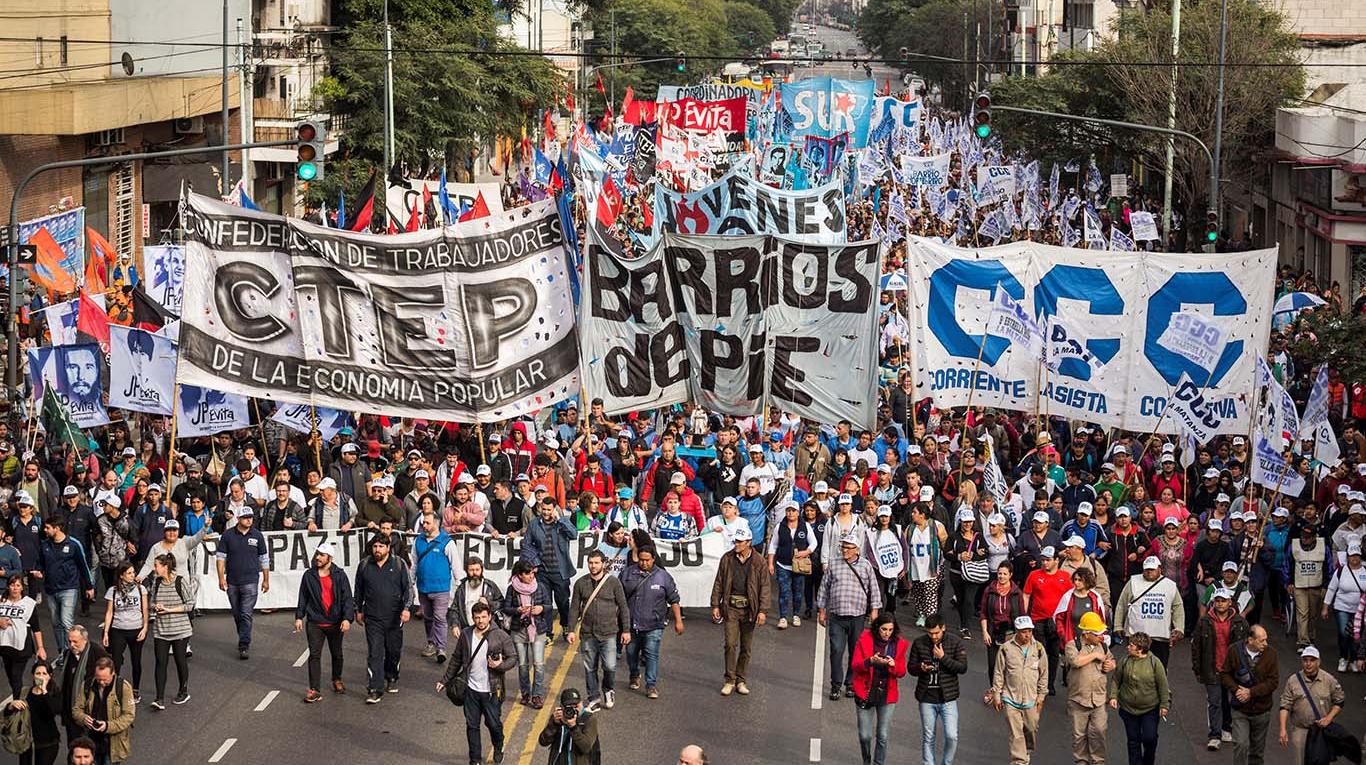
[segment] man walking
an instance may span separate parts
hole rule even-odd
[[[848,699],[854,696],[852,682],[845,686],[845,680],[853,681],[851,665],[855,644],[869,621],[876,618],[882,605],[881,592],[873,566],[859,554],[863,543],[861,535],[850,533],[843,536],[840,541],[841,561],[830,566],[823,577],[817,596],[818,620],[829,631],[830,675],[831,683],[830,700],[839,699],[842,690]]]
[[[391,554],[390,540],[383,535],[375,535],[370,542],[371,555],[362,562],[357,572],[355,596],[358,623],[364,626],[367,643],[367,704],[378,704],[384,692],[397,693],[402,645],[402,627],[409,620],[413,587],[410,571],[402,560]]]
[[[1099,615],[1089,611],[1080,618],[1078,638],[1065,647],[1064,661],[1067,669],[1068,707],[1072,724],[1073,758],[1076,765],[1106,765],[1106,734],[1108,723],[1107,693],[1109,673],[1114,670],[1116,662],[1109,654],[1104,642],[1105,625]]]
[[[960,638],[947,632],[942,615],[934,613],[925,617],[925,634],[913,640],[907,661],[909,672],[918,678],[915,692],[922,724],[922,764],[927,765],[953,765],[958,739],[958,718],[959,676],[967,672],[967,652]],[[942,757],[935,758],[936,738],[941,721],[943,730]]]
[[[723,555],[719,562],[710,598],[713,621],[724,624],[725,644],[725,679],[720,691],[722,696],[728,696],[735,692],[744,695],[749,695],[746,673],[751,654],[754,628],[764,624],[769,603],[771,586],[765,563],[752,550],[752,531],[746,525],[734,531],[734,547]]]
[[[66,520],[60,516],[53,516],[43,522],[43,529],[46,537],[41,548],[38,576],[43,580],[44,588],[53,622],[59,654],[67,649],[67,633],[75,624],[76,609],[82,592],[86,598],[93,598],[93,584],[84,546],[78,541],[65,533]]]
[[[1321,668],[1321,656],[1316,646],[1310,645],[1300,651],[1301,670],[1288,678],[1281,693],[1279,705],[1279,727],[1278,742],[1283,747],[1289,746],[1294,756],[1294,765],[1304,765],[1305,740],[1311,727],[1325,727],[1333,722],[1340,713],[1345,703],[1345,693],[1339,681]]]
[[[645,692],[648,699],[658,699],[657,683],[660,649],[664,628],[668,620],[667,612],[671,609],[676,634],[683,635],[684,628],[677,586],[671,575],[657,564],[657,552],[653,544],[637,548],[635,562],[628,564],[620,575],[621,583],[629,605],[632,637],[626,648],[630,688],[638,691],[641,687],[642,656]]]
[[[421,533],[413,543],[414,571],[418,592],[418,601],[422,611],[427,640],[422,653],[424,657],[435,657],[437,664],[447,661],[447,611],[450,607],[453,572],[458,568],[458,554],[456,544],[444,531],[435,513],[426,510],[420,517]]]
[[[1114,613],[1115,633],[1120,635],[1143,632],[1152,638],[1151,651],[1166,667],[1170,667],[1170,651],[1172,643],[1180,640],[1185,620],[1183,599],[1176,583],[1163,575],[1161,560],[1155,555],[1144,558],[1141,573],[1130,578],[1124,585]]]
[[[307,704],[321,701],[320,685],[322,648],[325,641],[331,658],[331,678],[333,691],[338,694],[345,692],[342,679],[343,663],[342,641],[356,617],[356,606],[350,583],[344,570],[333,566],[336,551],[330,542],[322,542],[316,549],[313,558],[313,566],[302,576],[295,614],[294,634],[304,631],[309,649],[307,664],[309,688],[304,700]]]
[[[621,581],[608,573],[604,554],[599,550],[593,550],[587,557],[588,574],[575,581],[572,598],[574,622],[579,626],[567,636],[570,645],[574,644],[582,637],[583,661],[586,673],[586,692],[590,700],[597,698],[599,689],[598,666],[602,667],[601,689],[604,708],[610,709],[615,706],[615,676],[617,660],[617,640],[628,646],[632,637],[630,629],[630,609]]]
[[[504,735],[498,689],[502,686],[504,673],[516,667],[518,662],[515,644],[509,635],[493,623],[492,612],[487,603],[477,602],[472,609],[472,626],[458,636],[452,658],[436,688],[439,694],[453,682],[465,682],[464,709],[470,765],[479,765],[484,762],[480,727],[481,721],[489,732],[493,749],[492,763],[502,763],[504,758]]]
[[[223,532],[218,541],[215,557],[220,589],[227,593],[237,631],[239,660],[248,660],[252,635],[253,612],[258,596],[258,576],[260,594],[269,592],[270,562],[268,549],[263,534],[253,527],[254,511],[248,506],[241,509],[235,517],[236,524]]]
[[[1232,608],[1232,592],[1220,586],[1214,593],[1210,610],[1198,621],[1191,645],[1192,664],[1197,680],[1206,688],[1208,713],[1208,750],[1217,751],[1223,742],[1232,742],[1231,726],[1232,722],[1228,688],[1221,683],[1221,673],[1225,670],[1228,646],[1246,639],[1249,633],[1249,627],[1245,619]]]
[[[1220,679],[1229,695],[1232,708],[1232,731],[1235,765],[1262,765],[1273,702],[1279,683],[1278,658],[1274,650],[1269,650],[1268,634],[1263,626],[1253,624],[1245,640],[1230,645]]]
[[[570,557],[569,543],[577,539],[578,532],[568,514],[562,513],[552,497],[545,497],[538,508],[539,518],[527,527],[524,544],[540,553],[541,564],[537,571],[538,578],[551,591],[558,614],[562,635],[567,635],[570,627],[570,582],[576,570],[574,562]],[[549,629],[546,636],[549,643],[554,641]]]
[[[1042,645],[1033,639],[1033,621],[1027,616],[1019,616],[1014,621],[1015,635],[1000,647],[991,691],[995,710],[1005,711],[1010,733],[1010,756],[1012,765],[1029,765],[1035,748],[1036,738],[1042,705],[1047,697],[1047,659]]]

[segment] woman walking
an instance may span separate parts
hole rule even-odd
[[[863,765],[885,765],[894,708],[898,700],[898,680],[906,675],[909,643],[900,637],[900,628],[892,613],[883,610],[857,641],[853,656],[853,688],[857,710],[856,715]]]
[[[878,507],[873,527],[868,531],[867,540],[868,554],[875,568],[880,587],[883,593],[884,610],[895,613],[898,585],[905,573],[907,553],[905,540],[900,527],[893,522],[891,507],[885,504]]]
[[[987,585],[982,597],[980,612],[980,624],[984,643],[987,647],[987,674],[989,684],[993,680],[999,645],[1003,644],[1013,630],[1015,619],[1020,616],[1029,614],[1028,602],[1022,591],[1012,578],[1013,568],[1007,559],[997,565],[994,579]]]
[[[40,661],[45,661],[47,656],[44,646],[36,600],[26,595],[26,578],[23,573],[9,575],[4,596],[0,601],[0,657],[14,698],[20,698],[25,668],[30,657],[36,655]]]
[[[987,562],[988,551],[976,526],[977,516],[970,506],[962,506],[957,513],[958,528],[950,539],[949,552],[954,565],[949,569],[950,579],[960,619],[960,637],[965,640],[971,640],[971,625],[975,624],[982,586],[990,579],[990,568]]]
[[[508,618],[509,629],[517,654],[520,695],[518,703],[539,710],[543,706],[546,686],[545,671],[545,642],[539,638],[551,631],[547,612],[551,603],[551,593],[546,584],[537,578],[537,564],[534,558],[525,557],[528,550],[524,550],[524,556],[514,564],[507,595],[503,602],[502,611]]]
[[[32,684],[21,697],[17,694],[7,707],[8,714],[28,709],[30,718],[31,747],[19,755],[19,765],[54,765],[60,749],[61,735],[58,725],[61,719],[61,693],[53,686],[51,669],[44,660],[38,660],[32,668]]]
[[[1111,708],[1117,709],[1125,727],[1130,765],[1154,765],[1160,720],[1166,717],[1171,701],[1166,670],[1161,661],[1150,653],[1151,639],[1146,633],[1138,632],[1130,635],[1127,642],[1127,655],[1121,659],[1109,679],[1108,697]]]
[[[778,629],[788,629],[790,619],[792,626],[800,626],[806,577],[811,568],[811,558],[816,548],[815,531],[800,517],[798,504],[789,501],[784,508],[784,521],[770,537],[767,553],[769,573],[777,578],[779,611]]]
[[[131,672],[134,703],[141,702],[140,683],[142,675],[142,653],[149,625],[149,606],[145,588],[136,580],[133,564],[126,561],[116,568],[114,583],[106,592],[106,613],[104,618],[102,643],[115,663],[115,673],[122,676],[123,650],[127,649],[131,663]]]
[[[189,614],[194,606],[183,578],[177,574],[174,555],[164,554],[157,557],[154,564],[155,575],[148,598],[156,616],[151,629],[154,641],[156,696],[151,706],[153,710],[165,710],[164,694],[168,676],[168,663],[173,652],[175,659],[179,689],[173,703],[182,705],[191,699],[188,689],[189,669],[186,648],[193,633]]]
[[[927,616],[939,613],[939,595],[941,587],[941,574],[948,535],[943,525],[931,517],[929,505],[920,501],[912,506],[911,515],[912,524],[907,531],[908,569],[911,603],[916,615],[916,627],[924,627]]]

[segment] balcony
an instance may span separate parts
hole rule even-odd
[[[344,120],[324,112],[321,103],[306,99],[255,98],[253,102],[253,115],[254,137],[256,141],[269,141],[290,140],[294,138],[294,130],[298,122],[305,119],[323,120],[328,126],[328,135],[325,147],[325,154],[331,154],[337,150],[339,137],[344,127]],[[263,161],[274,161],[278,162],[293,161],[293,150],[267,149],[253,150],[253,158]]]

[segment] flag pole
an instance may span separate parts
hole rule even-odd
[[[168,469],[172,471],[168,476],[167,496],[169,497],[170,490],[169,481],[169,475],[173,475],[176,451],[176,436],[178,424],[179,396],[180,384],[178,380],[173,386],[172,409],[168,435],[167,458]],[[179,361],[179,356],[177,352],[177,368]]]
[[[252,397],[252,407],[258,421],[257,429],[261,442],[261,451],[262,461],[266,468],[267,475],[271,474],[269,455],[269,446],[266,439],[263,420],[260,412],[258,398]]]
[[[487,464],[486,442],[481,422],[476,419],[475,426],[476,437],[479,442],[480,454],[482,463]]]
[[[315,465],[320,475],[324,474],[321,458],[321,435],[319,427],[319,422],[315,405],[310,404],[310,415],[311,425],[310,440],[312,443],[315,460]]]
[[[965,414],[965,428],[967,427],[966,418],[972,414],[972,402],[976,386],[976,378],[980,371],[983,359],[986,342],[988,338],[985,325],[973,373],[970,377],[970,382],[969,393],[966,405]],[[960,494],[963,475],[963,464],[960,456],[957,482],[958,484],[957,488]]]

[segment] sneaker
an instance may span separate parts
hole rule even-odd
[[[1221,743],[1220,738],[1210,738],[1207,743],[1207,750],[1212,751],[1216,751],[1220,749]]]
[[[529,705],[530,699],[530,695],[526,693],[521,693],[519,697],[518,703],[523,706]]]
[[[247,649],[243,648],[238,651],[239,660],[249,660],[249,653]]]
[[[530,699],[529,705],[536,710],[542,709],[544,705],[544,699],[540,696],[533,695]]]
[[[399,689],[397,684],[397,680],[390,680],[386,682],[385,687],[385,691],[391,694],[395,694],[399,692]]]
[[[135,705],[141,703],[142,699],[141,695],[139,691],[135,689],[133,693],[133,702]]]
[[[1345,673],[1347,669],[1347,663],[1346,659],[1342,659],[1340,658],[1337,665],[1337,671],[1340,673]]]
[[[429,642],[425,646],[421,653],[421,656],[429,658],[435,656],[437,652],[435,645]]]
[[[163,699],[158,698],[153,701],[150,706],[152,710],[158,711],[162,711],[166,708]]]
[[[495,765],[503,762],[504,758],[504,751],[501,749],[495,749],[492,756],[492,761]]]
[[[435,659],[437,664],[444,664],[448,658],[447,654],[443,651],[437,651]]]
[[[368,694],[366,700],[366,704],[378,704],[382,698],[382,692],[371,690]]]
[[[172,702],[177,705],[182,705],[188,702],[191,698],[190,694],[186,691],[180,691]]]
[[[603,706],[607,709],[615,708],[616,702],[615,690],[607,690],[604,694],[604,701]]]
[[[646,695],[648,699],[659,699],[659,692],[655,686],[649,686],[646,690]]]
[[[192,644],[187,641],[186,648],[186,653],[187,657],[193,657],[194,653],[193,652]],[[196,610],[196,616],[198,613]]]
[[[776,628],[780,630],[785,630],[789,628],[789,623],[787,618],[780,618]]]
[[[723,684],[720,690],[720,694],[723,696],[730,696],[735,689],[735,683],[727,682]]]
[[[639,690],[641,687],[641,676],[631,676],[628,683],[628,688],[632,690]]]
[[[316,703],[322,701],[322,696],[320,692],[315,689],[310,689],[306,694],[303,700],[306,703]]]
[[[1233,738],[1230,731],[1222,731],[1221,736],[1221,742],[1232,742]]]
[[[852,685],[847,685],[844,690],[844,698],[854,698],[855,696]]]
[[[749,695],[750,691],[747,685],[744,681],[736,683],[736,692],[741,695]]]
[[[970,630],[966,628],[963,628],[959,630],[960,638],[966,641],[970,641],[972,639],[972,635]]]
[[[794,615],[792,619],[792,626],[797,627],[801,626],[801,616]]]
[[[841,696],[841,689],[839,685],[832,685],[829,695],[829,700],[838,700]]]
[[[335,694],[341,694],[345,693],[345,688],[344,684],[342,680],[338,679],[332,681],[332,688]]]

